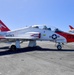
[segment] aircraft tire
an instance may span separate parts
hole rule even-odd
[[[57,45],[57,49],[60,50],[62,49],[62,46],[61,45]]]
[[[11,45],[10,50],[12,51],[16,51],[16,46],[15,45]]]

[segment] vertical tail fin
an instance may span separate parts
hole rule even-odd
[[[69,25],[70,29],[74,29],[71,25]]]
[[[0,19],[0,31],[2,32],[6,31],[10,31],[10,30]]]

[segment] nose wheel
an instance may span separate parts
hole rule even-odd
[[[61,50],[62,48],[61,44],[58,44],[57,47],[58,50]]]

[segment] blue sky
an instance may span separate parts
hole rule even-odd
[[[43,25],[41,24],[46,24],[48,27],[51,26],[57,27],[62,30],[67,31],[69,30],[69,25],[72,25],[74,28],[74,0],[0,0],[0,19],[12,30],[20,28],[27,26],[33,25],[36,24]]]

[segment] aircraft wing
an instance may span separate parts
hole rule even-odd
[[[18,38],[18,40],[23,41],[36,40],[40,39],[41,35],[40,32],[29,32],[24,35],[21,35],[13,36],[10,34],[5,35],[7,36],[0,36],[0,42],[15,42]]]

